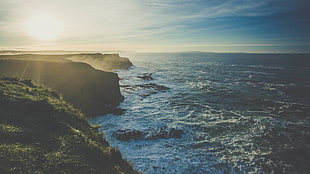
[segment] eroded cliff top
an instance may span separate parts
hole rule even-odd
[[[124,57],[120,57],[119,54],[112,54],[90,53],[79,53],[77,54],[24,54],[0,55],[0,60],[26,60],[39,61],[60,62],[69,62],[67,61],[83,62],[88,64],[97,69],[105,71],[111,71],[115,69],[127,69],[132,66],[132,64],[129,60],[129,59]]]

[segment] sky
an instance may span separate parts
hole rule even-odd
[[[76,50],[119,50],[149,52],[201,51],[214,52],[252,52],[275,53],[310,53],[310,0],[305,0],[0,0],[0,49],[21,49],[30,50],[41,49]],[[50,20],[42,24],[33,24],[34,19],[47,15]],[[44,36],[56,31],[56,35],[45,40],[36,36],[35,32],[43,32]]]

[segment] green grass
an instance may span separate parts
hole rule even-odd
[[[102,133],[98,132],[97,127],[89,125],[83,114],[66,102],[52,90],[39,86],[34,85],[28,80],[20,80],[16,78],[6,78],[0,78],[0,173],[44,174],[53,173],[131,173],[136,173],[129,164],[129,163],[123,160],[118,150],[109,146],[108,142],[104,139]]]

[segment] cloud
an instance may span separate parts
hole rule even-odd
[[[124,35],[131,33],[135,36],[139,35],[139,31],[143,37],[146,34],[142,31],[148,31],[151,27],[155,34],[164,30],[168,32],[167,28],[171,27],[172,32],[176,25],[185,25],[194,21],[198,22],[210,18],[215,18],[229,16],[246,16],[265,15],[271,12],[262,8],[267,4],[266,0],[258,1],[260,2],[234,0],[230,1],[219,0],[215,4],[214,1],[196,0],[191,1],[187,0],[180,0],[176,1],[168,0],[151,0],[147,1],[133,0],[108,0],[102,1],[98,0],[90,1],[85,0],[77,1],[70,0],[64,1],[57,0],[51,1],[27,0],[23,1],[11,0],[11,3],[6,3],[3,0],[1,6],[10,9],[11,13],[5,12],[8,14],[18,14],[22,15],[26,18],[32,15],[40,15],[40,13],[49,13],[60,17],[68,30],[68,35],[90,36],[98,33],[108,35],[104,33]]]
[[[45,13],[51,15],[59,20],[63,27],[63,35],[55,43],[71,45],[78,44],[106,44],[110,43],[129,44],[144,44],[144,45],[156,43],[161,44],[185,41],[201,42],[206,38],[213,39],[215,34],[221,43],[227,41],[221,35],[229,33],[243,32],[258,29],[259,31],[260,24],[250,26],[238,23],[230,19],[268,17],[280,14],[289,14],[293,11],[297,12],[307,6],[309,7],[309,2],[305,0],[294,1],[286,0],[262,0],[258,1],[248,0],[183,0],[149,0],[145,1],[137,0],[91,0],[93,1],[85,0],[55,0],[51,1],[33,0],[9,0],[11,1],[0,0],[0,40],[13,40],[14,33],[18,34],[18,37],[25,37],[24,42],[27,41],[31,42],[31,38],[27,37],[23,27],[22,21],[33,16]],[[227,35],[228,41],[232,40]],[[303,16],[299,15],[299,19]]]

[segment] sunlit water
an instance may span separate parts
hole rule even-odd
[[[89,120],[91,123],[102,125],[101,131],[105,132],[106,139],[115,147],[119,148],[125,159],[131,161],[135,169],[143,173],[196,173],[310,173],[310,126],[309,122],[310,114],[310,55],[304,55],[228,54],[195,53],[173,54],[127,54],[134,65],[131,69],[118,71],[122,93],[126,99],[119,107],[127,110],[123,115],[108,115]],[[132,137],[128,136],[126,140],[121,140],[114,135],[123,131],[136,131],[144,136]],[[181,135],[164,134],[172,130],[178,130]],[[139,78],[147,74],[153,78],[144,80]]]

